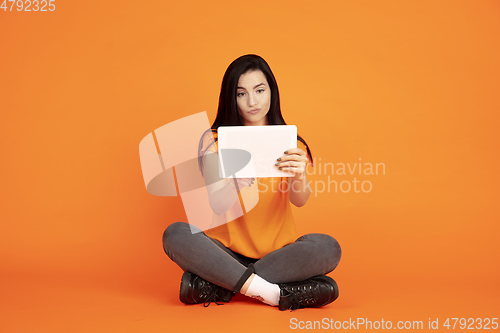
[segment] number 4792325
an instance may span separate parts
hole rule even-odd
[[[3,0],[1,7],[0,5],[0,10],[7,11],[11,11],[15,10],[20,11],[41,11],[39,12],[55,11],[56,7],[55,4],[55,0]]]

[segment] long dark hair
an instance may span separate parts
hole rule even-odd
[[[282,115],[280,104],[280,100],[278,86],[275,78],[267,62],[260,56],[253,54],[247,54],[238,58],[231,63],[224,74],[221,86],[217,115],[211,127],[211,132],[216,132],[219,126],[244,126],[243,119],[238,110],[237,101],[237,86],[240,76],[248,71],[259,70],[263,72],[268,82],[271,92],[271,101],[269,110],[267,114],[267,120],[269,125],[287,125]],[[311,152],[306,142],[301,136],[297,135],[297,139],[303,143],[306,147],[308,156],[311,162],[313,161]],[[199,145],[199,151],[202,157],[203,136]],[[199,159],[201,170],[201,159]]]

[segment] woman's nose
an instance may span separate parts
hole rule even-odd
[[[251,106],[252,106],[256,104],[256,100],[254,96],[253,95],[249,95],[248,103],[250,107]]]

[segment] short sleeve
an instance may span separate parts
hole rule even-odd
[[[200,146],[199,157],[203,156],[209,151],[216,153],[218,152],[217,135],[217,133],[212,131],[207,131],[203,136],[201,139]]]
[[[207,130],[200,139],[199,149],[198,154],[198,160],[199,166],[201,173],[205,176],[205,168],[213,169],[213,165],[214,159],[216,155],[213,154],[211,158],[207,159],[208,155],[213,153],[217,154],[218,152],[217,135],[216,131],[215,133],[211,130]],[[210,174],[210,171],[207,173]],[[218,160],[217,158],[214,160]]]

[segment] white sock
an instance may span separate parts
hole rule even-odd
[[[255,274],[252,281],[249,286],[245,294],[247,296],[258,299],[263,302],[269,305],[274,306],[278,306],[280,297],[280,288],[277,284],[273,284],[263,279],[259,276]]]

